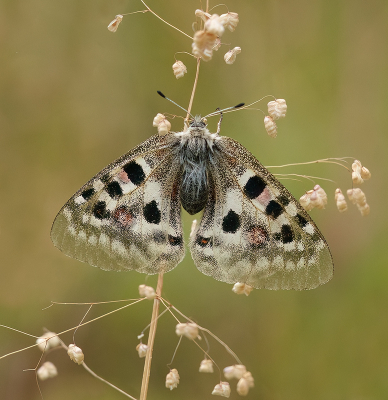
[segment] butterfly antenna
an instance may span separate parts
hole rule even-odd
[[[188,111],[178,104],[164,95],[161,91],[157,91],[158,94],[165,99],[169,101],[175,105],[180,108],[188,114],[194,119],[194,118]]]
[[[230,107],[220,110],[218,107],[217,110],[209,114],[204,117],[205,118],[220,114],[222,115],[223,112],[239,108],[244,106],[246,104],[244,103],[240,103],[235,106]]]

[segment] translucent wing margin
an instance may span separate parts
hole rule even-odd
[[[180,164],[175,150],[177,141],[173,135],[160,136],[155,135],[132,150],[108,166],[83,186],[63,207],[54,221],[51,232],[51,237],[54,245],[67,255],[105,270],[135,270],[142,273],[153,274],[173,269],[184,257],[184,246],[182,234],[178,179],[180,172]]]
[[[195,264],[200,271],[218,280],[230,283],[243,282],[256,288],[279,289],[312,289],[330,280],[333,274],[333,264],[330,251],[324,238],[310,217],[286,188],[282,185],[239,143],[227,137],[221,137],[215,144],[209,173],[212,183],[211,193],[200,224],[190,240],[190,247]]]

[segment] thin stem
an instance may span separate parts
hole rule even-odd
[[[186,116],[185,121],[188,121],[190,115],[193,102],[196,89],[198,81],[200,64],[201,59],[199,58],[197,58],[197,64],[196,75],[195,79],[191,96],[188,108],[188,111]]]
[[[159,19],[165,23],[169,26],[173,28],[178,31],[192,40],[193,40],[193,38],[184,32],[174,26],[166,21],[158,15],[152,10],[150,9],[146,3],[142,0],[140,0],[149,11]]]
[[[140,400],[146,400],[147,396],[149,381],[150,371],[151,367],[152,355],[154,343],[158,318],[159,306],[160,303],[158,298],[154,299],[154,301],[150,329],[149,337],[147,345],[148,346],[143,373],[142,385],[141,387]],[[156,292],[157,296],[161,296],[162,289],[163,283],[163,272],[160,272],[159,274]]]

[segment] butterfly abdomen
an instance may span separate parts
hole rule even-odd
[[[209,192],[209,176],[208,169],[210,158],[213,155],[207,141],[204,137],[192,135],[188,140],[181,143],[180,154],[180,161],[182,168],[180,196],[182,206],[189,214],[194,215],[203,209],[207,203]]]

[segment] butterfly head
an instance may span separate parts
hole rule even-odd
[[[196,115],[194,118],[189,121],[189,127],[194,128],[204,128],[207,126],[207,122],[206,118],[202,118],[200,115]]]

